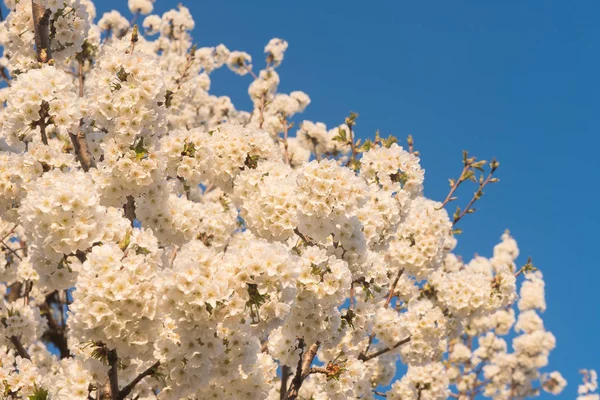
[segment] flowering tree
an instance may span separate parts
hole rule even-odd
[[[441,203],[423,196],[424,171],[410,136],[404,149],[394,137],[356,140],[357,114],[351,113],[340,126],[328,130],[322,122],[301,121],[292,137],[293,120],[311,101],[304,92],[278,93],[278,67],[289,44],[277,38],[267,43],[265,67],[256,73],[249,54],[220,46],[197,48],[189,37],[195,21],[183,5],[160,16],[148,14],[139,28],[133,21],[153,11],[152,0],[129,0],[132,22],[113,10],[94,23],[96,11],[90,0],[4,0],[10,11],[0,28],[0,41],[4,48],[0,73],[6,85],[1,91],[0,142],[0,287],[0,397],[8,399],[334,399],[386,397],[390,399],[472,399],[481,394],[498,399],[521,399],[546,391],[559,394],[566,383],[558,372],[542,373],[556,341],[538,314],[546,309],[542,274],[529,261],[519,269],[515,263],[520,250],[507,231],[489,259],[478,256],[467,263],[452,252],[460,232],[456,224],[473,211],[486,186],[496,182],[497,161],[480,161],[464,152],[459,178],[450,181],[450,193]],[[249,112],[237,110],[228,97],[209,94],[211,72],[224,66],[252,78],[248,91],[255,107]],[[475,195],[449,217],[445,207],[457,199],[458,187],[475,184]],[[587,372],[582,396],[594,391],[595,373]],[[398,379],[400,364],[408,366],[405,374]]]

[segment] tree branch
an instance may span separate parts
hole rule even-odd
[[[48,329],[42,336],[42,338],[51,342],[60,350],[60,359],[66,358],[71,356],[66,337],[65,327],[58,324],[53,315],[51,303],[54,296],[58,293],[54,292],[46,297],[45,303],[41,304],[39,307],[43,314],[47,316],[48,324]],[[61,313],[63,313],[62,304],[58,304],[61,308]]]
[[[387,347],[369,355],[364,354],[364,353],[359,355],[358,359],[364,362],[370,360],[388,352],[397,348],[404,344],[409,342],[410,340],[410,336],[400,341],[391,347]]]
[[[9,339],[14,346],[16,350],[18,355],[29,360],[31,360],[30,356],[18,337],[13,335]]]
[[[86,172],[91,168],[95,166],[87,145],[83,132],[80,131],[76,134],[69,132],[69,136],[73,145],[74,150],[76,157],[80,164],[83,170]]]
[[[131,392],[136,385],[147,376],[149,376],[155,373],[157,368],[158,368],[160,364],[159,360],[147,369],[141,373],[120,391],[118,395],[117,400],[124,400]]]
[[[404,269],[403,268],[398,271],[398,272],[393,282],[385,302],[384,304],[384,308],[388,307],[394,294],[397,285],[403,273]],[[369,350],[375,336],[375,335],[374,331],[369,337],[369,339],[368,344],[366,348],[359,356],[359,360],[361,358],[360,357],[364,357]]]
[[[284,400],[286,395],[287,389],[287,385],[288,379],[291,373],[290,370],[291,369],[287,366],[283,365],[281,368],[281,372],[282,376],[281,375],[280,396],[280,400]]]
[[[118,400],[120,392],[119,390],[118,375],[118,356],[116,350],[109,350],[107,356],[110,367],[108,374],[110,384],[111,396],[112,400]]]
[[[311,366],[320,345],[318,341],[311,346],[305,353],[301,353],[295,375],[285,398],[288,400],[293,400],[297,399],[302,383],[311,372]],[[300,339],[299,348],[304,349],[305,344],[303,339]]]
[[[124,211],[125,217],[129,219],[130,220],[132,225],[133,225],[134,221],[136,218],[135,205],[135,201],[133,197],[134,196],[127,196],[127,202],[124,207]]]
[[[35,40],[37,55],[37,60],[42,63],[47,63],[51,58],[50,44],[49,27],[49,22],[51,14],[51,10],[42,5],[35,0],[32,0],[32,15],[34,24]]]

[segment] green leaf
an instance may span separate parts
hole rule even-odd
[[[136,159],[139,161],[147,157],[148,153],[143,144],[143,137],[141,137],[135,144],[135,145],[130,146],[130,149],[135,151],[136,155]]]
[[[398,142],[398,140],[395,136],[391,135],[389,135],[383,142],[383,146],[387,148],[390,148],[393,144]]]
[[[338,135],[337,135],[332,139],[335,141],[337,141],[343,143],[347,143],[348,141],[346,134],[346,130],[342,128],[339,128],[338,131]]]
[[[48,400],[49,398],[49,393],[47,389],[39,387],[38,388],[36,383],[34,389],[34,393],[27,398],[30,400]]]

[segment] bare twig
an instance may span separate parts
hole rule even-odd
[[[313,240],[309,238],[305,235],[296,227],[294,230],[295,233],[303,240],[305,244],[311,246],[315,246],[316,244]]]
[[[136,385],[146,377],[155,374],[157,369],[160,365],[159,360],[153,364],[147,369],[141,373],[128,384],[120,391],[118,396],[115,400],[123,400],[129,395]]]
[[[292,124],[288,124],[287,118],[288,117],[284,116],[280,118],[284,128],[283,134],[284,156],[286,165],[290,163],[290,161],[288,143],[288,134],[289,130],[292,126]]]
[[[18,355],[26,359],[31,360],[31,358],[27,351],[21,342],[19,337],[12,335],[9,339],[14,346],[16,350]]]
[[[473,204],[483,196],[483,189],[491,182],[498,181],[493,179],[492,177],[495,170],[493,168],[485,180],[480,180],[478,189],[477,190],[468,204],[465,208],[459,215],[455,215],[453,221],[453,227],[457,223],[466,215],[474,211],[472,208]]]
[[[451,188],[447,196],[440,207],[440,209],[450,202],[456,199],[456,197],[452,197],[454,193],[462,183],[468,179],[468,171],[470,171],[470,165],[465,164],[461,173],[458,180],[450,179]]]
[[[20,260],[22,260],[22,258],[15,250],[11,248],[2,240],[0,240],[0,244],[9,251]]]
[[[388,352],[397,348],[404,344],[409,342],[411,337],[407,337],[407,338],[401,340],[392,346],[390,347],[386,347],[369,355],[364,354],[360,354],[358,358],[360,360],[364,362],[370,360]]]
[[[387,308],[388,307],[390,303],[392,298],[393,298],[396,287],[403,273],[404,269],[403,268],[398,271],[398,272],[390,288],[390,290],[387,296],[386,301],[383,308]],[[369,337],[369,340],[366,348],[359,356],[359,360],[362,355],[363,358],[367,354],[374,339],[375,335],[374,331]]]

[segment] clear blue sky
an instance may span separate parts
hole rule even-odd
[[[562,398],[575,398],[579,368],[600,368],[600,308],[597,295],[600,272],[599,264],[598,155],[600,124],[600,23],[600,3],[596,1],[425,1],[421,2],[305,1],[214,1],[182,0],[196,19],[195,39],[200,47],[221,44],[251,53],[257,66],[262,65],[264,46],[272,36],[286,39],[290,45],[280,70],[282,91],[304,90],[313,100],[303,117],[332,126],[341,123],[350,110],[360,113],[357,129],[362,138],[378,130],[404,138],[412,133],[426,169],[426,196],[442,200],[447,192],[447,178],[458,175],[463,148],[482,158],[498,157],[500,184],[491,187],[480,203],[478,212],[460,223],[464,231],[457,250],[468,259],[476,252],[488,257],[505,228],[509,228],[520,245],[522,265],[529,254],[546,277],[548,309],[544,316],[546,325],[557,337],[557,348],[550,357],[551,366],[559,369],[570,382]],[[250,108],[246,93],[249,78],[223,71],[214,74],[213,92],[230,95],[239,108]],[[98,13],[116,7],[129,17],[124,1],[104,1]],[[177,4],[173,1],[157,0],[156,9],[159,13]],[[464,203],[471,190],[461,192]]]

